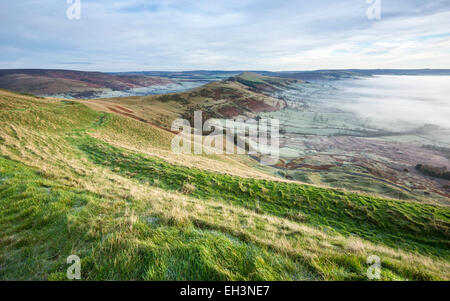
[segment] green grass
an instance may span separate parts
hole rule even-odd
[[[157,180],[157,185],[163,189],[183,191],[183,187],[188,184],[195,188],[188,193],[193,197],[228,202],[266,213],[304,222],[319,227],[327,227],[346,235],[354,234],[374,242],[442,256],[449,257],[450,209],[443,207],[402,201],[386,200],[328,189],[290,183],[234,177],[170,164],[162,160],[148,157],[116,148],[91,138],[85,138],[75,142],[96,164],[110,167],[113,171],[122,175],[148,182],[151,186]]]
[[[130,119],[96,112],[74,102],[52,102],[26,97],[0,94],[0,250],[0,280],[65,280],[66,258],[74,253],[82,259],[82,280],[366,280],[366,256],[378,253],[382,258],[384,280],[435,280],[448,278],[449,211],[447,207],[383,199],[298,184],[238,177],[170,164],[164,160],[112,146],[89,135],[108,133],[110,139],[128,137],[130,146],[149,145],[167,151],[171,135]]]
[[[163,215],[154,214],[146,208],[148,204],[120,198],[112,199],[63,185],[22,164],[0,156],[0,280],[66,280],[65,272],[69,265],[65,261],[68,255],[75,254],[82,258],[82,280],[276,280],[314,280],[323,279],[346,280],[365,280],[365,256],[343,253],[323,255],[309,262],[300,256],[293,256],[233,235],[225,231],[194,223],[179,224]],[[438,279],[424,271],[401,265],[383,257],[383,279],[404,279],[427,280]]]
[[[114,200],[64,186],[47,179],[34,170],[0,156],[0,279],[5,280],[66,280],[65,271],[69,265],[65,264],[66,257],[76,253],[82,260],[82,272],[84,280],[245,280],[304,279],[306,271],[300,264],[291,259],[250,243],[245,243],[235,238],[220,232],[192,227],[180,227],[171,225],[161,217],[141,216],[130,227],[127,215],[127,209],[130,204],[125,200]]]
[[[277,78],[275,77],[264,76],[254,73],[249,72],[245,72],[240,75],[236,77],[235,77],[237,81],[249,87],[253,88],[258,89],[258,85],[266,85],[275,88],[278,86],[282,86],[287,85],[290,83],[296,82],[290,79]]]

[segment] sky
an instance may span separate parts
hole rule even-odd
[[[69,10],[76,0],[0,0],[0,69],[21,68],[49,68],[94,71],[133,71],[156,70],[174,71],[189,70],[257,70],[280,71],[359,68],[364,69],[387,68],[450,68],[450,0],[281,0],[80,0],[80,19],[74,18],[76,10]],[[380,18],[368,18],[367,10],[380,1]]]

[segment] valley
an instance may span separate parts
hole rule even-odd
[[[448,280],[450,209],[445,187],[449,180],[432,177],[424,173],[443,171],[426,166],[447,166],[446,129],[430,125],[419,127],[378,126],[371,120],[333,106],[331,97],[324,102],[316,95],[330,91],[319,84],[246,72],[183,92],[157,95],[88,99],[47,98],[0,90],[0,280],[65,280],[66,257],[76,253],[82,260],[83,280],[366,280],[367,257],[375,254],[381,258],[383,265],[382,280]],[[205,118],[242,119],[265,117],[280,119],[280,160],[271,166],[262,166],[249,155],[224,154],[202,155],[176,154],[171,149],[171,142],[176,133],[171,130],[172,120],[182,117],[190,119],[195,110],[203,110]]]
[[[92,296],[92,290],[122,292],[126,296],[140,288],[147,294],[169,298],[195,297],[213,300],[231,297],[266,297],[282,300],[305,293],[361,298],[356,289],[385,298],[394,290],[402,295],[450,281],[450,30],[450,0],[281,1],[131,0],[35,0],[5,1],[0,1],[0,284],[14,296],[42,289]]]
[[[263,76],[249,72],[217,82],[213,82],[186,92],[164,95],[139,96],[89,100],[80,101],[94,109],[117,114],[155,125],[170,132],[172,121],[180,117],[186,118],[192,123],[193,111],[202,111],[204,121],[210,118],[229,119],[244,119],[260,117],[280,119],[282,132],[280,136],[281,151],[279,162],[272,166],[271,174],[288,179],[298,180],[306,183],[363,192],[398,199],[413,199],[417,201],[449,204],[450,193],[448,180],[430,177],[416,169],[417,164],[450,168],[450,162],[446,153],[450,146],[450,131],[443,126],[405,121],[394,123],[387,123],[372,117],[365,117],[358,113],[348,109],[354,96],[345,95],[347,101],[343,101],[341,96],[336,94],[336,85],[349,85],[345,82],[305,82],[297,80]]]
[[[272,113],[265,113],[260,116],[280,119],[286,134],[281,137],[281,155],[283,159],[277,166],[287,177],[314,184],[323,185],[382,195],[398,199],[414,199],[419,201],[448,203],[450,194],[448,181],[424,174],[415,168],[419,164],[443,168],[450,168],[448,156],[450,131],[445,116],[450,112],[447,105],[443,104],[435,107],[428,95],[432,94],[430,85],[419,83],[425,81],[450,82],[450,77],[422,78],[424,77],[380,77],[329,82],[311,82],[295,86],[274,95],[287,101],[288,109]],[[413,103],[419,108],[417,112],[405,113],[414,104],[407,104],[407,98],[420,103]],[[434,92],[438,101],[447,94],[444,88]],[[418,87],[405,95],[403,84]],[[372,82],[390,86],[370,88]],[[384,95],[371,95],[372,91],[383,91]],[[394,103],[384,104],[386,97]],[[397,80],[398,86],[393,85]]]

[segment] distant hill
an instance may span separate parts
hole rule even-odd
[[[161,77],[173,79],[201,80],[208,80],[206,81],[218,80],[231,77],[236,76],[244,72],[245,71],[216,71],[198,70],[196,71],[142,71],[128,72],[124,72],[108,73],[115,75],[129,75],[152,76]]]
[[[284,100],[276,99],[264,93],[276,89],[282,85],[298,81],[267,77],[251,73],[243,73],[240,75],[223,81],[215,82],[184,92],[161,95],[138,96],[89,100],[84,103],[95,109],[127,116],[137,120],[153,124],[164,128],[169,129],[173,120],[182,116],[191,121],[194,111],[203,111],[205,120],[211,118],[231,118],[240,116],[253,118],[259,113],[277,111],[284,108],[286,104]]]
[[[23,93],[30,93],[38,95],[44,95],[67,94],[76,98],[87,98],[92,97],[106,90],[117,91],[123,91],[136,88],[173,83],[169,80],[154,76],[136,75],[116,75],[99,72],[91,72],[64,70],[21,69],[13,70],[0,70],[0,88]]]
[[[271,93],[287,87],[295,83],[298,83],[299,81],[295,79],[290,79],[286,78],[265,76],[254,72],[245,72],[235,77],[230,78],[229,80],[238,82],[246,86],[252,90],[256,92]]]
[[[110,73],[117,75],[135,75],[156,76],[168,78],[205,79],[212,79],[210,78],[221,79],[231,77],[239,76],[246,73],[255,74],[271,77],[278,77],[305,80],[335,80],[347,78],[380,75],[450,75],[450,69],[338,69],[336,70],[291,71],[279,71],[275,72],[271,71],[255,70],[241,70],[229,71],[215,70],[179,71],[150,71],[128,72]]]
[[[345,70],[327,70],[305,71],[277,72],[267,72],[263,71],[257,73],[267,76],[271,76],[303,80],[336,80],[348,78],[361,77],[380,75],[450,75],[450,69],[349,69]]]
[[[424,69],[408,70],[386,69],[362,70],[357,69],[277,72],[263,71],[210,71],[206,70],[173,72],[167,71],[147,71],[111,73],[64,70],[29,69],[11,69],[9,70],[0,70],[0,88],[23,93],[27,93],[44,96],[62,96],[72,98],[96,98],[109,92],[120,91],[129,91],[130,89],[157,86],[168,86],[188,82],[196,82],[196,86],[206,83],[228,80],[238,82],[246,86],[254,92],[269,94],[297,81],[323,81],[379,75],[450,75],[450,69]],[[171,91],[186,90],[187,88],[180,87]],[[171,92],[170,90],[161,93]]]

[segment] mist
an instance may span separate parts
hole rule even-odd
[[[368,118],[380,128],[385,128],[401,130],[409,129],[422,126],[426,124],[432,124],[444,128],[450,129],[450,76],[378,76],[373,78],[357,79],[341,81],[336,84],[337,90],[336,101],[340,101],[338,107],[345,111],[350,111],[355,113],[362,118]]]

